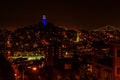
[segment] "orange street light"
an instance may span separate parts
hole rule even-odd
[[[37,67],[33,67],[32,70],[35,71],[37,70]]]

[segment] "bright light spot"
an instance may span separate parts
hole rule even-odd
[[[66,55],[68,55],[68,52],[66,52]]]
[[[16,72],[14,75],[15,76],[17,76]]]
[[[35,67],[33,67],[32,70],[36,71],[38,69]]]

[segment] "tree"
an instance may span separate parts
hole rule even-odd
[[[8,62],[10,61],[7,61],[3,54],[0,53],[0,80],[15,80],[14,73],[13,69],[12,68],[10,63]]]

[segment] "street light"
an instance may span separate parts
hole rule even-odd
[[[37,70],[37,67],[33,67],[32,70],[35,71]]]

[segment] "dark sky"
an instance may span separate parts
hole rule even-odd
[[[8,1],[4,0],[0,2],[0,26],[1,28],[5,28],[12,29],[13,26],[15,28],[35,24],[41,21],[42,16],[44,13],[47,17],[48,22],[51,22],[56,25],[65,26],[78,26],[82,28],[88,29],[92,28],[96,28],[96,26],[111,25],[115,26],[119,26],[120,24],[120,7],[119,2],[115,2],[115,0],[111,1],[112,0],[87,0],[89,1],[85,0],[22,0],[10,0]],[[86,27],[83,27],[84,26]]]

